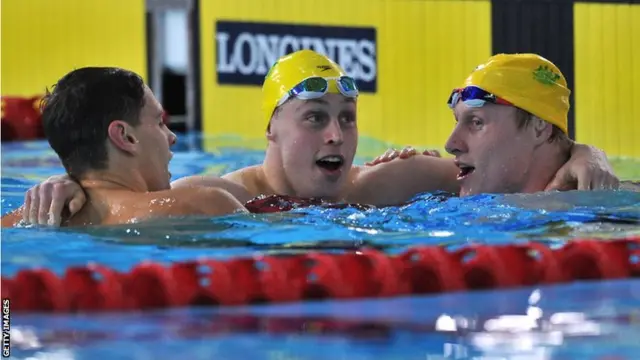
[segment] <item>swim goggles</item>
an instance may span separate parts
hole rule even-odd
[[[474,107],[481,107],[487,102],[500,105],[513,105],[512,103],[482,89],[475,86],[467,86],[469,87],[454,89],[448,100],[447,104],[452,110],[459,100],[463,101],[467,106]]]
[[[337,87],[341,94],[347,97],[356,98],[359,93],[355,80],[348,76],[342,76],[338,77],[310,77],[303,80],[286,93],[283,96],[277,104],[276,107],[280,106],[293,96],[303,100],[307,100],[319,98],[327,93],[329,86],[329,81],[332,80],[336,81]]]

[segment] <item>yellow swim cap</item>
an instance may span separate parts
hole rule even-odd
[[[510,102],[515,106],[527,111],[536,116],[560,128],[563,132],[567,133],[568,113],[570,107],[569,98],[571,92],[568,88],[566,80],[560,70],[550,61],[536,54],[500,54],[490,57],[487,62],[477,67],[465,80],[463,87],[476,86]]]
[[[264,117],[268,123],[280,99],[289,91],[301,82],[307,78],[315,76],[322,77],[337,77],[346,75],[343,69],[333,61],[327,57],[317,52],[305,49],[297,51],[282,57],[275,63],[267,74],[264,81],[262,89],[263,96],[262,105]],[[332,81],[329,84],[328,92],[339,93],[336,83]]]

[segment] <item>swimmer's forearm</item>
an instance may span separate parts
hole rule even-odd
[[[453,159],[447,158],[437,158],[432,156],[422,155],[418,155],[407,159],[403,159],[393,160],[397,162],[394,168],[389,168],[391,172],[399,175],[412,190],[418,193],[440,191],[444,191],[454,193],[459,193],[460,187],[457,178],[459,170]]]
[[[439,158],[423,155],[418,157],[421,164],[418,168],[419,168],[418,172],[428,180],[425,184],[425,189],[422,189],[421,192],[444,191],[457,194],[460,190],[460,185],[457,179],[457,177],[460,171],[453,159],[447,158]]]
[[[443,191],[454,193],[459,193],[459,185],[455,179],[459,171],[452,159],[437,158],[430,156],[417,155],[407,159],[398,158],[389,162],[365,168],[356,182],[352,196],[355,201],[376,205],[397,205],[405,202],[417,194],[428,192]]]

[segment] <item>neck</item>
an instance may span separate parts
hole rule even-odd
[[[265,157],[262,166],[262,183],[266,184],[269,192],[273,194],[291,196],[297,196],[295,191],[287,179],[282,162],[281,158],[278,152],[269,145],[266,150]]]
[[[79,180],[80,185],[87,190],[95,190],[99,189],[104,190],[123,190],[142,193],[150,191],[149,190],[148,186],[141,173],[134,170],[132,172],[132,167],[120,166],[116,169],[111,168],[103,170],[90,171],[84,174]]]
[[[552,180],[557,172],[570,158],[570,148],[564,147],[558,143],[543,143],[534,153],[531,161],[532,165],[529,170],[529,175],[524,187],[521,192],[524,193],[530,193],[543,191]]]

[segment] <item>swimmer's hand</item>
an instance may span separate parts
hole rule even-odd
[[[395,149],[389,149],[383,154],[377,157],[373,160],[364,164],[368,166],[371,166],[391,161],[396,158],[406,159],[419,154],[415,148],[408,146],[399,151]],[[436,157],[441,157],[439,151],[435,150],[425,150],[420,154],[424,155]]]
[[[587,145],[574,143],[571,152],[571,157],[558,171],[550,183],[546,187],[545,191],[558,190],[596,190],[619,189],[620,182],[609,162],[605,153],[601,150],[595,147]]]
[[[25,195],[25,203],[23,215],[23,221],[30,224],[34,224],[56,226],[60,226],[65,205],[68,205],[68,211],[71,216],[80,210],[86,201],[86,196],[82,188],[67,175],[59,175],[53,176],[29,189]]]

